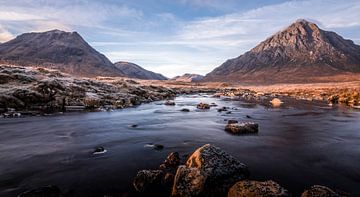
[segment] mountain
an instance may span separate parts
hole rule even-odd
[[[236,58],[228,60],[224,63],[205,76],[204,81],[222,81],[246,83],[267,83],[290,82],[315,82],[326,77],[347,74],[360,73],[360,46],[353,43],[353,41],[345,39],[333,32],[321,30],[316,24],[303,20],[298,20],[284,30],[279,32],[262,42],[254,48],[242,55]]]
[[[201,81],[204,77],[204,76],[197,74],[191,74],[187,73],[181,76],[177,76],[171,79],[172,80],[176,81],[189,82],[197,82]]]
[[[103,55],[90,46],[77,32],[66,32],[58,30],[54,30],[50,31],[37,33],[26,33],[18,36],[14,39],[0,45],[0,62],[3,62],[26,66],[40,66],[59,70],[63,72],[78,76],[92,77],[97,76],[124,76],[123,72],[115,67],[114,64]]]
[[[168,79],[164,76],[160,74],[149,71],[133,63],[121,61],[115,63],[116,68],[117,68],[123,72],[127,77],[134,78],[142,79],[157,80],[166,80]]]

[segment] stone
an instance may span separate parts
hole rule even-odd
[[[197,107],[199,109],[210,109],[210,105],[206,103],[202,103],[202,102],[198,104]]]
[[[162,170],[143,170],[139,171],[133,181],[133,185],[137,192],[147,192],[156,188],[157,188],[161,187],[162,179],[164,175]]]
[[[219,148],[208,144],[206,144],[195,151],[188,159],[185,165],[179,166],[175,176],[172,192],[172,196],[224,196],[232,185],[238,181],[245,179],[249,177],[249,172],[247,166],[236,159]]]
[[[334,191],[327,187],[318,185],[314,185],[309,189],[305,190],[302,194],[301,197],[339,197],[340,195],[334,192]]]
[[[247,134],[258,133],[258,125],[257,123],[249,122],[245,122],[243,123],[227,124],[225,127],[225,131],[229,132],[233,134]]]
[[[216,110],[219,112],[228,111],[228,108],[227,107],[223,107]]]
[[[186,108],[184,108],[179,111],[183,112],[190,112],[190,110]]]
[[[169,100],[165,102],[164,105],[173,106],[175,105],[175,102],[171,101],[170,102]]]
[[[270,102],[273,106],[274,107],[280,107],[281,103],[282,105],[283,103],[280,99],[276,98],[272,99]]]
[[[169,154],[164,162],[165,166],[168,167],[177,167],[180,163],[180,157],[178,152],[173,152]]]
[[[97,147],[96,147],[93,153],[94,154],[102,154],[108,151],[103,147],[101,146]]]
[[[271,180],[260,182],[262,181],[245,180],[244,181],[240,181],[233,185],[230,189],[228,193],[228,197],[260,197],[258,196],[265,197],[286,197],[290,196],[287,190],[283,188],[277,183]]]
[[[228,120],[228,124],[235,124],[239,122],[236,120]]]
[[[163,145],[159,144],[154,144],[154,146],[153,146],[155,150],[161,150],[165,147]]]
[[[59,197],[61,196],[61,192],[59,188],[57,186],[49,185],[41,187],[31,190],[24,192],[18,195],[18,197]]]

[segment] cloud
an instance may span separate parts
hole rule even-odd
[[[94,31],[101,28],[109,30],[114,22],[108,22],[112,20],[117,21],[127,21],[136,20],[142,17],[142,12],[138,10],[131,8],[121,4],[111,4],[103,3],[99,1],[81,0],[70,1],[70,0],[59,1],[41,0],[37,1],[33,0],[17,1],[19,0],[2,0],[2,5],[0,8],[0,23],[6,25],[8,29],[16,34],[31,31],[45,31],[51,29],[60,29],[69,31],[82,28],[93,28]],[[120,29],[120,26],[115,28]]]
[[[14,38],[14,36],[2,26],[0,24],[0,43],[5,42],[13,38]]]

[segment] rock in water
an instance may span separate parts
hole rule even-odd
[[[162,165],[166,168],[172,168],[177,167],[180,163],[180,157],[178,152],[173,152],[169,154],[163,164],[165,165]]]
[[[197,106],[198,109],[210,109],[210,105],[206,103],[199,103]]]
[[[164,104],[164,105],[173,106],[175,105],[175,102],[171,101],[166,101]]]
[[[190,112],[190,110],[186,108],[184,108],[180,110],[182,111],[180,112]]]
[[[230,189],[228,193],[228,197],[287,197],[289,196],[288,191],[275,182],[270,180],[262,182],[258,181],[254,181],[247,180],[243,181],[240,181],[233,185]]]
[[[235,124],[239,122],[236,120],[228,120],[228,124]]]
[[[340,197],[340,195],[339,195],[329,188],[324,186],[316,185],[315,185],[310,188],[311,189],[306,190],[302,193],[301,197]]]
[[[281,103],[282,105],[283,103],[280,99],[276,98],[272,99],[270,102],[273,106],[274,107],[280,107]]]
[[[95,154],[102,154],[107,152],[107,151],[104,147],[100,146],[98,147],[96,147],[93,153],[93,154],[97,155]]]
[[[22,193],[17,197],[59,197],[61,196],[61,192],[59,188],[57,186],[49,185],[47,186],[45,186],[28,191]]]
[[[233,134],[247,134],[258,133],[258,124],[256,123],[250,122],[247,122],[243,123],[238,123],[240,124],[234,123],[230,123],[225,126],[225,131],[229,132]]]
[[[161,186],[163,174],[163,171],[159,170],[143,170],[139,171],[133,181],[133,185],[137,192],[150,192],[152,189],[153,191],[159,189]]]
[[[180,196],[184,197],[189,196],[224,196],[232,185],[238,181],[246,178],[250,175],[247,166],[236,159],[219,148],[208,144],[206,144],[198,149],[190,156],[185,165],[179,166],[175,176],[172,192],[172,196]]]

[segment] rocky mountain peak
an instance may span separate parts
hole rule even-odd
[[[302,19],[296,21],[283,30],[271,36],[246,53],[236,58],[228,60],[205,77],[205,80],[228,81],[238,81],[242,79],[250,81],[260,80],[265,83],[273,82],[276,77],[280,82],[297,81],[302,81],[306,78],[311,77],[314,82],[314,78],[321,76],[330,76],[350,72],[360,72],[360,46],[354,44],[351,40],[347,40],[334,32],[322,30],[314,23]]]

